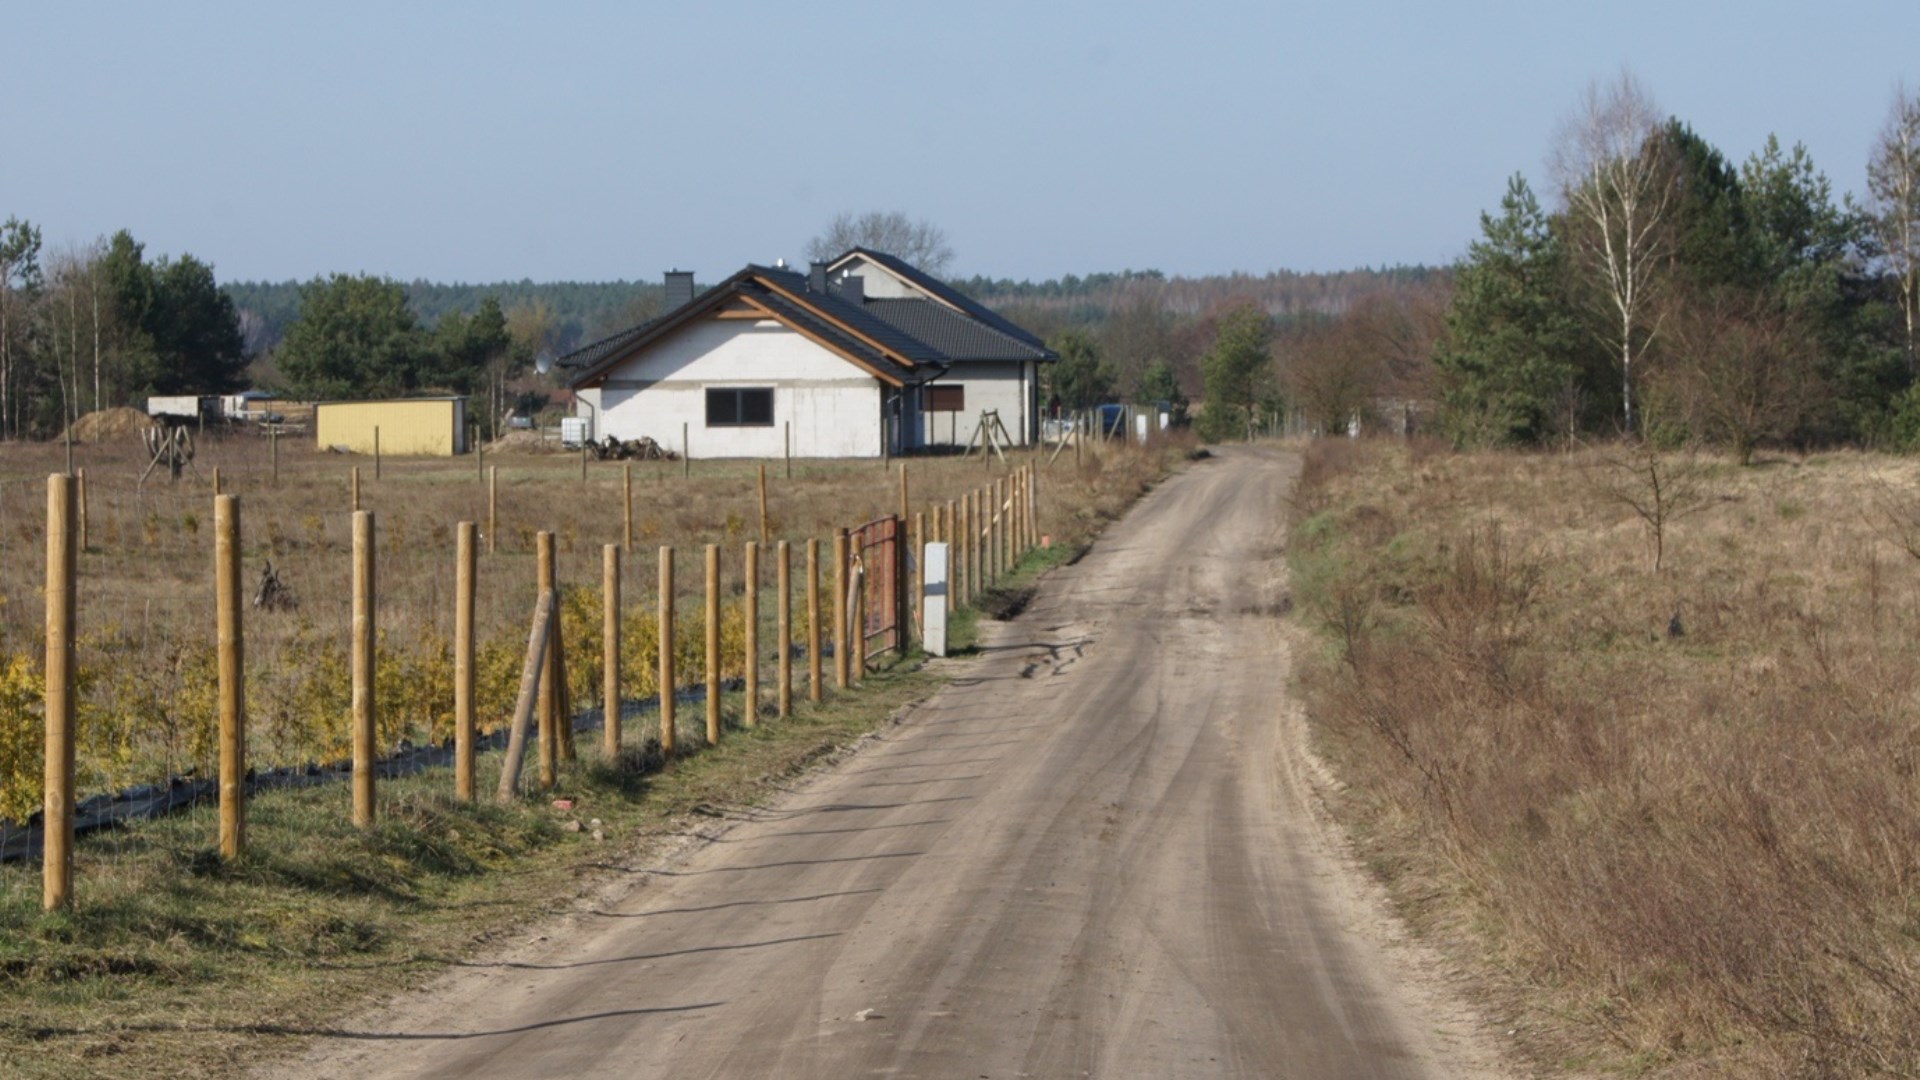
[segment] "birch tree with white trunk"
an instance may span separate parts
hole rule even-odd
[[[1629,71],[1610,81],[1589,83],[1578,106],[1562,123],[1550,163],[1565,202],[1578,263],[1598,288],[1609,318],[1603,337],[1620,366],[1623,417],[1627,433],[1635,430],[1634,393],[1636,370],[1657,329],[1653,306],[1656,278],[1668,244],[1666,219],[1674,197],[1671,171],[1659,144],[1660,113],[1650,94]]]
[[[1897,289],[1905,329],[1904,348],[1910,371],[1920,371],[1920,344],[1916,323],[1920,318],[1920,97],[1897,85],[1889,115],[1868,163],[1868,210],[1885,266]]]

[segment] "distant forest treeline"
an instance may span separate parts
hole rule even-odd
[[[1363,298],[1444,279],[1447,270],[1416,266],[1317,273],[1279,271],[1260,276],[1240,273],[1194,277],[1169,277],[1156,270],[1101,272],[1036,281],[976,276],[951,281],[957,289],[1020,320],[1031,317],[1043,336],[1069,326],[1095,329],[1121,310],[1148,300],[1171,316],[1200,317],[1223,306],[1252,303],[1280,320],[1302,315],[1340,316]],[[551,348],[562,354],[636,324],[657,312],[663,294],[660,281],[536,282],[524,279],[516,282],[444,284],[420,280],[403,283],[410,308],[424,326],[434,326],[449,311],[472,316],[490,296],[505,310],[543,303],[552,315]],[[300,312],[301,281],[242,282],[221,286],[241,313],[250,355],[261,355],[279,343]]]
[[[562,353],[646,319],[658,308],[662,287],[659,282],[535,282],[525,279],[516,282],[444,284],[418,280],[402,284],[410,308],[423,325],[435,326],[446,313],[476,314],[486,298],[493,297],[503,309],[542,304],[552,313],[552,347]],[[258,356],[280,343],[300,313],[302,281],[256,282],[228,282],[223,288],[243,317],[249,353]]]

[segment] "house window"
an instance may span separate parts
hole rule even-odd
[[[771,426],[773,422],[773,388],[711,388],[706,391],[706,422],[709,427],[745,426]]]
[[[964,385],[952,385],[948,386],[928,386],[925,408],[927,412],[964,412]]]

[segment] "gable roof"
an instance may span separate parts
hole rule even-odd
[[[1057,360],[1059,356],[1040,338],[931,275],[892,255],[861,247],[855,247],[832,261],[828,270],[839,269],[856,256],[874,263],[945,306],[983,323],[1002,334],[1024,343],[1043,354],[1042,359]]]
[[[915,385],[940,377],[952,364],[973,361],[1054,361],[1059,356],[1036,336],[898,258],[857,247],[831,264],[842,265],[854,258],[865,258],[924,294],[924,298],[849,298],[836,286],[815,290],[809,274],[752,264],[673,310],[575,350],[557,360],[557,366],[571,373],[569,388],[597,385],[615,367],[677,329],[740,302],[802,334],[893,387]]]
[[[931,380],[946,369],[942,353],[838,296],[808,291],[806,276],[779,269],[751,265],[672,311],[575,350],[558,360],[556,365],[572,372],[568,387],[576,389],[597,383],[615,366],[669,334],[738,300],[747,303],[895,388]]]

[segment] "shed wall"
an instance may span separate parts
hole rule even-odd
[[[314,424],[318,448],[339,447],[355,453],[373,453],[375,428],[379,428],[379,450],[384,454],[432,456],[449,456],[464,451],[464,401],[441,399],[322,403],[315,408]]]

